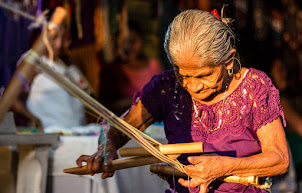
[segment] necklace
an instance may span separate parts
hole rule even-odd
[[[205,129],[206,127],[203,123],[201,119],[201,116],[199,116],[199,111],[198,113],[197,107],[195,103],[195,101],[191,95],[191,97],[195,113],[198,118],[199,122],[204,126]],[[218,126],[219,127],[210,130],[210,131],[214,131],[219,129],[221,128],[222,120],[223,117],[222,117],[219,119]],[[225,89],[223,101],[222,108],[224,108],[225,100],[226,96],[226,92],[228,87],[226,85],[226,89]],[[223,112],[222,115],[223,116]]]

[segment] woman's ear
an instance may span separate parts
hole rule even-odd
[[[236,49],[233,48],[230,52],[231,54],[230,60],[226,63],[226,69],[229,70],[233,69],[235,56],[236,52]]]

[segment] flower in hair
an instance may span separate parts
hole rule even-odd
[[[211,14],[215,15],[219,20],[221,20],[220,16],[218,14],[217,10],[215,9],[211,11]]]

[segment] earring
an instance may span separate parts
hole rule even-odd
[[[233,68],[229,70],[227,70],[227,72],[230,78],[231,77],[233,76]]]
[[[238,73],[239,72],[240,72],[242,67],[241,64],[240,60],[238,58],[234,58],[234,60],[236,60],[239,67]]]

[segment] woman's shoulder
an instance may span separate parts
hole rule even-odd
[[[284,114],[280,102],[280,94],[278,89],[274,85],[270,77],[263,71],[252,68],[250,68],[249,73],[247,77],[247,83],[244,88],[247,90],[250,95],[250,99],[253,100],[253,106],[255,113],[257,124],[255,124],[255,128],[259,128],[267,123],[271,122],[277,118],[281,116],[282,118],[284,127],[286,126],[286,122],[284,118]]]
[[[246,77],[247,81],[251,83],[249,84],[256,85],[260,85],[270,87],[274,86],[273,85],[271,78],[264,72],[260,70],[253,68],[249,68]]]
[[[161,95],[171,96],[170,95],[169,93],[173,93],[178,87],[179,83],[178,83],[173,70],[166,70],[157,75],[154,75],[150,81],[144,86],[143,91],[145,93],[161,93]]]
[[[173,70],[166,70],[157,75],[154,75],[151,80],[151,82],[155,82],[156,80],[156,82],[165,83],[169,83],[175,81],[176,79],[175,75]]]
[[[143,105],[152,115],[155,119],[155,120],[159,121],[163,120],[163,109],[168,109],[172,107],[175,101],[176,99],[177,101],[177,96],[180,92],[181,91],[177,88],[180,88],[178,83],[175,77],[173,70],[167,70],[162,72],[162,73],[158,75],[154,75],[152,79],[146,84],[140,93],[140,97]]]
[[[161,76],[172,77],[175,75],[173,70],[171,69],[166,70],[162,71],[159,75]]]
[[[265,96],[279,96],[279,91],[274,85],[272,82],[271,78],[264,72],[263,71],[252,68],[249,68],[249,71],[248,71],[244,81],[243,82],[243,86],[242,88],[246,90],[250,93],[253,93],[254,96],[258,96],[255,98],[265,98]]]
[[[248,68],[248,70],[247,74],[251,75],[249,76],[255,79],[260,78],[260,79],[263,78],[268,79],[266,78],[270,79],[267,74],[263,71],[253,68]]]
[[[254,68],[243,68],[241,72],[241,78],[238,82],[232,94],[237,94],[241,95],[243,92],[244,94],[248,93],[257,98],[261,97],[263,95],[269,95],[270,93],[274,93],[279,94],[278,90],[276,88],[273,84],[271,80],[267,75],[266,73],[260,70],[258,70]]]

